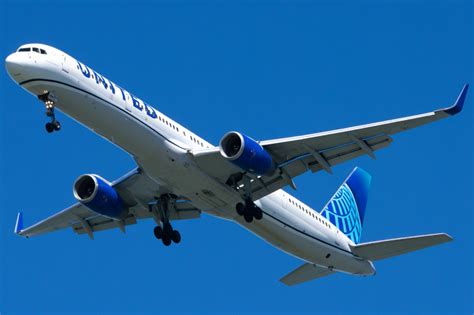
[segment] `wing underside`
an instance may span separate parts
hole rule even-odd
[[[427,113],[353,127],[301,136],[263,141],[258,143],[270,154],[277,165],[277,171],[269,176],[254,176],[245,172],[220,155],[219,148],[215,148],[194,152],[193,157],[200,168],[223,183],[228,183],[232,176],[243,173],[250,178],[252,196],[255,201],[287,185],[296,188],[292,179],[308,171],[315,172],[323,170],[332,174],[332,167],[363,155],[375,158],[375,152],[390,145],[392,141],[392,135],[430,123],[459,113],[462,109],[469,85],[465,85],[453,106]],[[245,187],[243,180],[237,187],[237,189]]]
[[[155,204],[159,202],[153,198],[170,192],[166,187],[160,187],[145,174],[140,171],[140,169],[136,169],[127,174],[113,183],[112,184],[124,201],[128,206],[128,215],[120,220],[101,215],[93,211],[79,202],[27,228],[23,229],[22,216],[18,216],[15,232],[21,236],[30,237],[67,228],[71,228],[76,234],[87,234],[92,240],[95,232],[116,228],[124,232],[127,225],[136,224],[138,219],[145,219],[152,218],[157,221],[161,220],[159,213],[150,210],[149,204]],[[200,218],[201,211],[193,206],[190,202],[182,198],[178,199],[169,211],[168,216],[170,220],[178,220]]]

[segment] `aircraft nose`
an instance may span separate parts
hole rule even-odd
[[[7,71],[11,77],[15,80],[15,78],[21,74],[23,67],[23,63],[18,53],[11,53],[5,60],[5,64]]]

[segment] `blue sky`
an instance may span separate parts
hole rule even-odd
[[[319,210],[354,166],[361,166],[373,175],[362,240],[367,241],[425,233],[446,232],[456,238],[452,243],[376,263],[378,275],[366,279],[340,274],[288,289],[277,281],[301,262],[279,251],[233,223],[206,216],[199,220],[175,223],[184,238],[180,245],[166,248],[152,236],[153,221],[144,221],[128,229],[126,236],[115,230],[98,234],[93,242],[68,230],[26,240],[12,234],[16,212],[23,209],[27,226],[73,203],[72,183],[80,174],[92,172],[113,180],[134,167],[133,160],[125,153],[60,113],[63,131],[49,135],[44,131],[45,115],[41,104],[11,81],[5,71],[0,71],[1,114],[1,269],[0,310],[1,314],[104,313],[124,314],[253,312],[264,313],[429,313],[472,314],[473,308],[473,90],[461,115],[399,135],[390,147],[377,153],[377,161],[364,157],[334,168],[335,174],[307,174],[297,179],[295,196]],[[472,80],[473,7],[471,1],[341,1],[259,2],[127,1],[19,1],[0,2],[0,27],[2,59],[23,43],[38,42],[53,45],[87,64],[215,144],[228,130],[239,130],[258,140],[310,133],[425,112],[452,104],[463,84]]]

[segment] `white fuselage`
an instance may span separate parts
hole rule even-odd
[[[147,175],[170,192],[187,198],[198,208],[210,214],[234,221],[284,251],[312,263],[348,273],[370,275],[375,272],[371,262],[354,256],[350,248],[351,241],[334,226],[317,212],[282,190],[277,191],[255,202],[264,212],[263,219],[248,224],[235,212],[235,205],[242,200],[238,192],[208,175],[198,167],[189,153],[214,147],[214,146],[111,81],[64,53],[52,47],[38,44],[24,45],[43,48],[48,54],[42,54],[35,52],[15,52],[7,58],[7,67],[13,79],[25,89],[36,96],[50,91],[58,100],[55,106],[68,115],[131,154],[139,165]],[[212,196],[203,192],[212,191]]]

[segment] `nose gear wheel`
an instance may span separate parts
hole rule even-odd
[[[51,121],[45,124],[45,128],[48,133],[52,133],[54,131],[58,131],[61,129],[61,125],[59,121],[57,120],[56,119],[54,110],[55,108],[55,103],[57,102],[57,98],[54,95],[47,91],[44,92],[46,93],[39,95],[38,94],[38,99],[44,102],[46,110],[46,117],[50,117]]]

